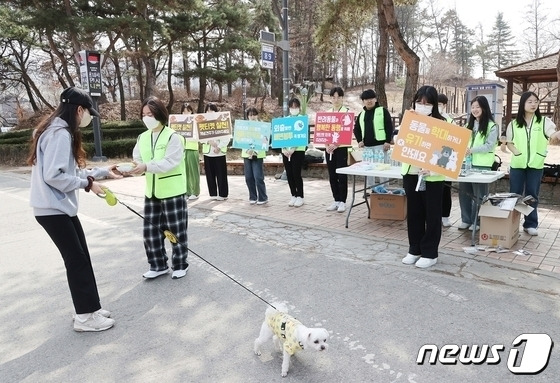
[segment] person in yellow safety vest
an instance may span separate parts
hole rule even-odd
[[[202,150],[204,162],[205,175],[210,198],[220,201],[224,201],[228,199],[229,189],[227,174],[227,162],[226,158],[227,146],[229,144],[229,140],[226,142],[221,142],[221,140],[208,140],[207,142],[202,144]],[[206,104],[205,113],[218,112],[217,106],[212,103]]]
[[[143,274],[144,278],[153,279],[169,272],[168,261],[162,228],[170,231],[177,237],[178,243],[172,243],[172,278],[177,279],[185,276],[189,265],[187,261],[187,233],[188,219],[186,193],[185,146],[185,139],[179,134],[167,126],[169,115],[164,103],[156,97],[151,96],[143,101],[141,109],[141,117],[148,130],[140,135],[133,150],[133,158],[136,165],[129,173],[135,175],[145,174],[146,183],[144,205],[144,225],[143,229],[144,245],[150,267],[149,271]]]
[[[291,198],[287,206],[299,207],[304,204],[304,198],[303,179],[301,174],[305,157],[305,146],[300,146],[298,147],[290,147],[282,148],[282,157],[291,194]],[[290,116],[296,116],[300,115],[301,109],[301,104],[298,98],[291,98],[288,104]]]
[[[523,93],[520,98],[517,117],[509,123],[506,129],[506,140],[513,143],[519,154],[512,155],[510,166],[510,192],[534,197],[535,201],[529,205],[535,209],[529,214],[524,217],[523,227],[524,231],[533,236],[538,235],[538,216],[537,209],[544,164],[549,140],[551,144],[559,145],[560,137],[560,132],[556,131],[556,126],[552,120],[541,115],[539,108],[540,98],[533,92],[528,91]]]
[[[449,227],[452,225],[449,219],[452,206],[451,191],[451,181],[444,181],[443,195],[442,200],[442,225],[445,227]],[[448,101],[448,97],[444,94],[440,93],[438,95],[438,109],[440,113],[445,119],[448,123],[454,123],[453,118],[446,113],[446,109]]]
[[[477,96],[472,99],[470,104],[471,108],[467,123],[466,128],[472,131],[465,156],[471,156],[473,169],[484,170],[490,170],[494,161],[494,153],[498,140],[499,129],[493,118],[491,109],[488,101],[485,96]],[[463,182],[459,184],[459,198],[461,213],[461,222],[458,227],[459,230],[477,230],[479,226],[479,222],[475,222],[475,218],[478,205],[489,192],[489,185],[485,183],[467,183]]]
[[[244,172],[245,180],[249,193],[249,203],[252,205],[263,205],[268,203],[268,199],[264,177],[264,166],[263,161],[266,156],[267,150],[262,149],[263,145],[259,142],[258,147],[262,150],[252,149],[243,149],[241,153],[244,163]],[[259,111],[253,107],[247,110],[248,119],[252,121],[258,121],[258,117]],[[263,137],[264,146],[268,147],[268,143],[270,142],[270,137]]]
[[[394,128],[391,116],[388,110],[380,105],[377,100],[377,96],[374,90],[368,89],[361,94],[361,98],[364,106],[362,111],[359,114],[356,119],[353,132],[359,147],[383,152],[383,160],[386,164],[388,160],[388,152],[391,146],[391,142],[393,138]],[[367,182],[369,187],[374,185],[374,177],[368,177]],[[388,179],[381,178],[380,182],[386,182]]]
[[[409,243],[409,249],[407,254],[401,261],[405,264],[414,264],[420,268],[427,268],[436,264],[438,257],[438,249],[441,238],[442,198],[444,176],[403,162],[401,173],[403,177],[403,185],[407,198],[407,228]],[[432,86],[421,86],[414,96],[413,109],[417,113],[439,119],[446,120],[438,111],[438,91]]]
[[[325,149],[325,156],[328,170],[330,186],[334,201],[327,209],[327,211],[337,211],[341,213],[346,210],[345,204],[347,199],[348,191],[348,176],[345,174],[340,174],[336,173],[336,169],[348,166],[348,150],[351,145],[342,145],[332,142]],[[333,87],[330,92],[332,104],[331,112],[348,112],[350,108],[343,106],[344,90],[340,87]]]
[[[199,144],[198,140],[191,139],[187,139],[185,147],[185,155],[187,191],[188,200],[196,200],[200,193],[200,167]],[[183,103],[181,109],[181,114],[193,114],[194,112],[192,107],[187,103]]]

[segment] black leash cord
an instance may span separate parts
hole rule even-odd
[[[181,242],[177,241],[176,244],[180,245],[188,251],[189,251],[203,261],[216,270],[247,291],[262,301],[266,304],[275,309],[277,309],[273,305],[243,285],[223,271],[213,264],[195,252],[187,246]],[[161,232],[165,234],[165,231],[148,220],[143,216],[130,207],[126,204],[117,199],[119,203],[126,207],[129,210],[147,222],[147,223],[156,228]],[[177,237],[173,234],[176,239]]]

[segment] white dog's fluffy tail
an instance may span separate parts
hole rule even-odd
[[[274,303],[271,305],[275,307],[268,307],[265,313],[265,316],[268,317],[273,315],[277,312],[281,312],[286,313],[288,312],[288,310],[287,306],[283,303]]]

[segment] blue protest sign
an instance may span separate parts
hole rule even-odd
[[[278,118],[272,120],[272,137],[271,148],[282,148],[289,147],[306,146],[309,142],[309,131],[308,116],[293,116]]]
[[[269,122],[265,122],[245,120],[235,120],[234,123],[233,140],[232,147],[240,149],[268,150],[271,131],[271,125]]]

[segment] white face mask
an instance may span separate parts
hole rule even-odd
[[[160,122],[158,120],[151,116],[144,116],[142,119],[147,129],[152,130],[156,128],[160,125]]]
[[[87,126],[91,123],[92,119],[92,117],[89,111],[89,110],[85,109],[80,122],[79,125],[80,128],[83,128]]]
[[[420,114],[423,115],[427,116],[431,114],[432,114],[433,107],[432,105],[416,104],[415,107],[415,111]]]
[[[291,116],[295,116],[299,115],[300,111],[300,109],[296,108],[291,108],[290,107],[289,112]]]

